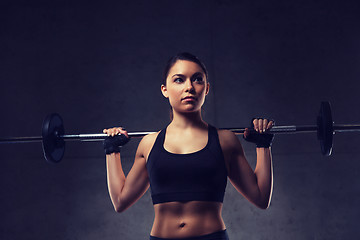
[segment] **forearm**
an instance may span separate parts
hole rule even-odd
[[[273,184],[273,171],[272,162],[271,149],[269,148],[258,148],[256,149],[257,153],[257,162],[255,170],[255,174],[257,179],[257,183],[259,188],[260,196],[260,204],[259,204],[262,208],[266,208],[269,206],[271,199]]]
[[[111,200],[116,211],[119,209],[121,192],[124,186],[125,182],[125,175],[123,171],[120,157],[120,153],[112,153],[114,154],[106,155],[107,169],[107,177],[108,189],[110,196]]]

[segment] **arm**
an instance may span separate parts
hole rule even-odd
[[[108,188],[111,199],[116,212],[122,212],[136,202],[146,192],[149,187],[149,182],[148,175],[146,167],[146,155],[145,153],[149,151],[151,143],[153,137],[149,136],[145,136],[139,144],[136,154],[134,163],[130,171],[126,177],[123,171],[121,161],[121,153],[114,153],[106,155],[107,167],[107,176]]]
[[[258,207],[264,209],[268,208],[271,199],[273,182],[273,174],[271,152],[270,148],[257,148],[257,162],[255,171],[252,170],[245,157],[243,149],[239,140],[234,133],[222,129],[219,133],[220,144],[223,150],[225,160],[228,170],[228,177],[233,186],[248,200]]]

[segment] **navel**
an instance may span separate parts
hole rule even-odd
[[[185,227],[186,223],[182,222],[181,224],[180,222],[179,228],[181,228]]]

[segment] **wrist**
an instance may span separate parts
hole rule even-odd
[[[267,152],[271,150],[271,147],[266,147],[268,148],[262,147],[256,147],[256,151],[259,152]]]
[[[104,147],[105,153],[107,155],[115,153],[120,153],[120,148],[121,148],[120,146],[112,145],[108,145],[108,147],[107,145],[105,149]]]
[[[119,153],[121,148],[121,146],[125,145],[130,139],[126,137],[127,136],[120,134],[122,135],[118,135],[111,137],[110,136],[106,137],[104,141],[103,140],[103,145],[105,152],[106,155],[113,153]]]

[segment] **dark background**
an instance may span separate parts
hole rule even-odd
[[[99,133],[106,127],[123,125],[130,131],[159,130],[169,122],[167,100],[161,96],[160,87],[162,70],[168,58],[180,51],[189,51],[200,57],[209,69],[211,89],[205,104],[204,120],[218,127],[246,127],[253,116],[267,116],[276,119],[277,125],[314,124],[321,100],[331,101],[335,123],[359,123],[360,29],[360,3],[356,1],[229,1],[35,1],[0,1],[0,80],[1,136],[40,136],[42,119],[49,113],[58,112],[64,118],[66,133]],[[153,210],[149,191],[132,207],[122,214],[114,212],[107,190],[104,156],[101,143],[69,142],[63,161],[58,164],[48,164],[44,160],[40,143],[0,145],[1,166],[0,171],[0,239],[148,239],[153,217]],[[359,215],[360,189],[359,136],[355,133],[335,134],[333,156],[325,158],[321,155],[319,143],[315,134],[277,135],[273,147],[274,171],[274,191],[271,206],[266,212],[253,206],[228,184],[224,202],[223,215],[231,239],[357,239],[360,234],[358,219]],[[129,172],[139,140],[133,139],[123,150],[124,170]],[[255,146],[243,142],[249,162],[255,167]]]

